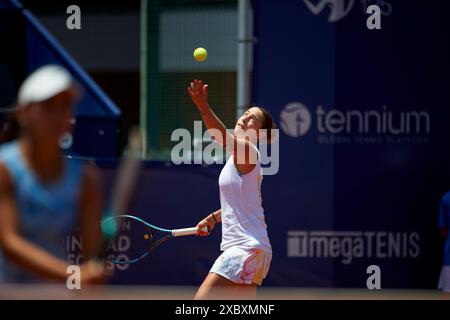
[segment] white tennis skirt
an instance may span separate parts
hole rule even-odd
[[[241,284],[252,284],[261,285],[268,272],[272,257],[272,253],[261,249],[250,249],[238,247],[232,247],[225,250],[217,259],[211,269],[210,272],[218,274],[233,282]]]

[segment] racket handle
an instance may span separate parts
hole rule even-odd
[[[172,230],[172,235],[175,237],[181,236],[196,235],[198,234],[197,228],[196,227],[192,227],[190,228],[176,229]],[[207,227],[203,229],[206,231],[208,231]]]

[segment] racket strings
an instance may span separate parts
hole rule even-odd
[[[174,236],[171,231],[153,226],[139,218],[127,215],[118,216],[106,218],[102,224],[102,228],[109,241],[109,245],[105,253],[108,260],[116,264],[120,264],[124,265],[134,263],[143,259],[152,251],[157,247]]]
[[[152,240],[151,247],[149,249],[150,251],[154,249],[161,244],[169,239],[170,237],[171,236],[167,235],[153,242]]]

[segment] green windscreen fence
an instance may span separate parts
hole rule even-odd
[[[186,87],[195,79],[201,79],[208,84],[209,101],[215,112],[228,128],[233,128],[236,117],[236,82],[238,55],[238,9],[236,0],[210,1],[170,1],[142,0],[141,33],[141,126],[146,135],[146,158],[156,160],[170,160],[171,150],[178,142],[171,142],[172,132],[178,128],[184,128],[190,131],[193,138],[194,121],[201,121],[201,117],[189,97]],[[203,62],[197,62],[193,57],[193,52],[198,46],[208,50],[208,58]]]

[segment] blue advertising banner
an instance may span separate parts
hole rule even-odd
[[[280,5],[278,1],[256,1],[254,10],[256,39],[254,69],[254,103],[263,105],[273,113],[280,127],[280,169],[277,175],[267,177],[263,189],[270,233],[275,253],[268,283],[276,285],[366,287],[367,267],[374,264],[380,267],[383,287],[436,287],[442,256],[442,247],[439,242],[436,224],[440,198],[449,186],[449,172],[447,162],[450,156],[446,140],[450,132],[446,122],[449,112],[447,90],[449,65],[447,61],[449,50],[443,35],[445,4],[441,1],[426,5],[422,2],[373,1],[289,0]],[[381,8],[381,30],[368,30],[366,8],[375,3]]]

